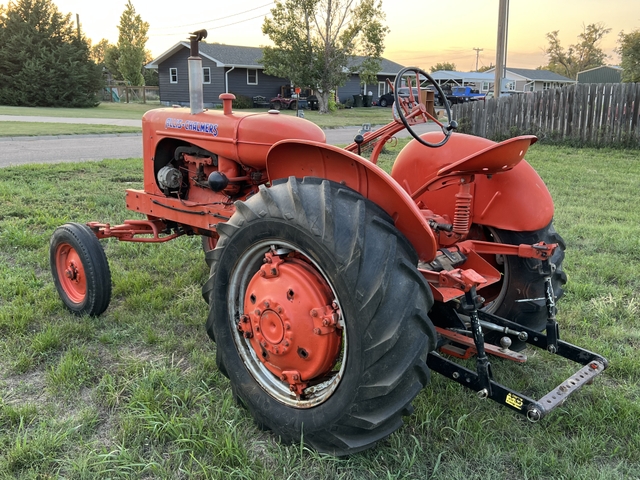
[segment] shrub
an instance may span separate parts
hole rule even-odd
[[[233,99],[232,107],[235,109],[242,109],[253,108],[253,102],[252,98],[242,95],[236,95],[236,99],[234,101]]]

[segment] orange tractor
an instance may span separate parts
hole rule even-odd
[[[326,144],[324,132],[310,121],[277,113],[240,113],[232,111],[233,94],[222,94],[223,111],[203,111],[198,44],[204,32],[191,35],[191,109],[156,109],[143,115],[144,190],[126,190],[126,207],[147,217],[115,226],[97,223],[62,225],[51,236],[50,261],[55,284],[66,307],[76,314],[100,315],[109,305],[111,290],[110,270],[99,239],[114,237],[125,242],[166,242],[182,235],[201,235],[211,275],[201,291],[210,308],[205,330],[216,344],[217,366],[229,379],[235,397],[249,410],[257,422],[285,440],[303,441],[317,450],[344,456],[370,447],[402,426],[402,416],[410,413],[412,400],[428,382],[432,370],[536,422],[608,367],[605,358],[560,340],[555,305],[566,279],[562,269],[564,244],[552,225],[553,202],[542,180],[523,157],[536,137],[521,136],[499,143],[454,132],[456,125],[447,106],[448,123],[440,123],[412,96],[395,98],[394,120],[382,129],[359,136],[344,149]],[[521,352],[527,344],[581,364],[576,373],[538,401],[496,382],[488,355],[495,355],[522,363],[526,358]],[[415,137],[399,154],[390,175],[375,165],[384,143],[405,127]],[[395,89],[424,80],[441,90],[428,74],[416,68],[403,69],[395,80]],[[426,121],[436,122],[441,130],[418,135],[413,126]],[[362,145],[376,140],[369,160],[359,155]],[[463,367],[459,358],[476,357],[475,370]]]

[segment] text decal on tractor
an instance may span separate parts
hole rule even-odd
[[[176,129],[183,129],[186,131],[200,132],[210,134],[214,136],[218,136],[218,125],[216,124],[202,122],[190,121],[186,121],[182,119],[167,118],[165,122],[165,128]]]
[[[434,371],[536,422],[608,368],[604,357],[561,340],[555,310],[566,280],[562,266],[565,244],[553,227],[554,205],[546,186],[524,157],[535,136],[519,136],[499,143],[458,133],[446,103],[446,124],[437,119],[413,93],[428,86],[444,94],[428,73],[414,67],[401,70],[394,81],[394,119],[383,128],[360,135],[344,149],[327,145],[323,131],[307,120],[285,115],[233,112],[233,94],[221,94],[222,110],[203,111],[198,42],[207,36],[201,30],[191,35],[191,109],[154,109],[143,116],[144,190],[126,190],[126,208],[147,217],[114,225],[96,222],[63,225],[54,232],[50,244],[50,264],[56,289],[67,308],[75,314],[101,315],[109,306],[112,275],[99,239],[110,238],[135,242],[167,242],[183,235],[201,235],[210,274],[201,292],[210,307],[205,329],[216,344],[217,366],[232,384],[234,395],[259,423],[285,440],[302,441],[319,451],[342,456],[370,448],[399,428],[413,401]],[[498,383],[491,356],[524,363],[526,345],[580,364],[576,372],[538,401]],[[414,137],[397,157],[390,175],[375,165],[385,143],[404,128]],[[415,125],[433,121],[441,130],[417,135]],[[359,155],[364,144],[374,144],[369,160]],[[464,367],[459,360],[475,357],[475,370]]]

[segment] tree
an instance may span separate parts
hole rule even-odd
[[[98,65],[105,65],[105,55],[107,50],[111,45],[107,39],[102,39],[96,44],[91,46],[90,51],[90,56],[93,61]]]
[[[606,27],[603,23],[583,25],[583,32],[578,35],[578,43],[571,45],[567,50],[560,45],[559,32],[558,30],[545,34],[549,43],[544,51],[549,59],[548,65],[542,68],[554,72],[572,79],[576,78],[578,72],[603,65],[607,57],[599,45],[603,37],[612,30]]]
[[[482,73],[492,69],[496,66],[493,65],[493,63],[489,63],[491,64],[487,66],[483,66],[478,69],[478,72]]]
[[[0,104],[27,106],[52,106],[83,107],[94,106],[99,103],[97,93],[103,84],[101,70],[90,58],[89,42],[74,27],[70,14],[65,15],[61,14],[51,0],[18,0],[7,5],[0,14],[0,94]]]
[[[314,89],[318,91],[319,111],[324,113],[328,111],[329,96],[332,90],[345,84],[352,73],[359,73],[362,83],[373,83],[377,81],[376,75],[379,71],[384,39],[389,29],[381,23],[385,19],[380,0],[278,0],[271,12],[271,18],[265,18],[262,29],[263,33],[269,37],[275,46],[263,48],[263,64],[267,74],[287,78],[297,86]]]
[[[117,63],[118,70],[126,82],[132,85],[138,86],[144,84],[144,78],[141,72],[146,56],[145,46],[148,39],[147,35],[149,27],[148,23],[143,21],[140,15],[136,13],[135,9],[130,0],[128,0],[125,9],[120,18],[120,23],[118,27],[119,35],[117,45],[119,56]]]
[[[620,43],[617,52],[621,57],[620,65],[623,69],[622,74],[622,82],[640,82],[640,29],[637,29],[628,34],[620,33],[618,42]]]
[[[455,71],[457,66],[453,63],[449,62],[440,62],[430,67],[430,73],[432,73],[436,71],[440,71],[444,70],[449,71]]]

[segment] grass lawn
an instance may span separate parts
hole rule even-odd
[[[415,413],[406,419],[405,426],[371,450],[341,460],[319,455],[299,445],[285,445],[255,426],[247,412],[233,402],[229,382],[215,367],[215,347],[204,331],[207,308],[199,290],[209,276],[198,238],[180,238],[166,244],[146,245],[104,240],[113,278],[113,296],[110,308],[99,318],[77,318],[65,310],[55,291],[48,266],[48,241],[54,229],[65,222],[119,222],[136,216],[124,207],[124,188],[142,188],[142,160],[133,159],[47,166],[33,165],[0,169],[0,478],[128,479],[132,478],[357,479],[640,479],[640,274],[640,209],[636,208],[640,184],[638,151],[575,149],[533,145],[527,157],[548,184],[556,203],[555,225],[568,244],[564,266],[569,279],[558,313],[563,338],[609,357],[611,368],[542,422],[534,424],[492,402],[479,400],[474,394],[436,374],[415,400]],[[576,366],[531,350],[528,363],[519,365],[492,359],[498,380],[538,397],[572,373]],[[397,151],[392,147],[382,163],[387,169]]]
[[[130,133],[140,133],[142,128],[124,126],[102,125],[72,124],[37,122],[8,122],[0,121],[0,137],[32,136],[49,135],[68,135],[91,134],[107,134]]]
[[[90,118],[140,119],[145,112],[154,108],[160,108],[159,104],[136,104],[102,103],[97,107],[83,109],[61,108],[27,107],[20,107],[0,106],[0,115],[38,116],[57,117]],[[372,108],[357,108],[340,110],[326,114],[320,114],[316,111],[304,110],[305,118],[324,128],[334,128],[348,126],[359,126],[366,122],[375,125],[382,125],[388,123],[392,118],[392,108],[370,107]],[[266,109],[242,109],[237,112],[266,112]],[[293,110],[282,110],[280,114],[295,115]]]

